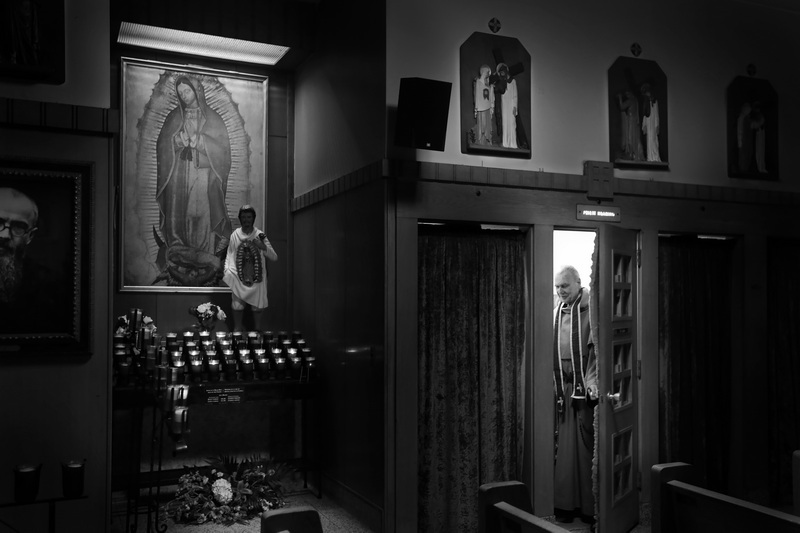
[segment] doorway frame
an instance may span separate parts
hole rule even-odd
[[[388,180],[386,218],[387,302],[386,327],[387,419],[385,533],[416,531],[416,330],[404,316],[411,312],[416,321],[416,220],[467,221],[530,227],[535,240],[529,249],[535,262],[528,295],[549,294],[552,264],[552,239],[546,236],[555,226],[594,228],[575,219],[575,205],[586,203],[586,192],[579,177],[532,173],[533,178],[544,176],[548,180],[519,186],[498,186],[475,182],[420,179],[421,172],[410,170],[400,178]],[[642,256],[640,291],[642,378],[640,385],[640,460],[642,475],[640,500],[645,514],[651,501],[650,467],[658,462],[658,437],[656,429],[658,413],[658,316],[657,249],[659,232],[728,233],[742,236],[741,264],[743,295],[737,305],[738,322],[758,331],[766,329],[758,303],[765,299],[761,283],[765,267],[761,260],[767,236],[793,235],[793,209],[776,209],[776,205],[794,204],[797,199],[771,194],[752,195],[729,187],[688,187],[682,184],[647,183],[623,179],[617,181],[623,191],[612,200],[622,213],[622,226],[640,231]],[[733,429],[732,456],[751,459],[732,464],[732,493],[758,500],[760,487],[765,486],[765,446],[755,438],[739,433],[744,423],[761,430],[764,420],[738,397],[734,399],[743,417]],[[731,356],[737,367],[731,385],[742,390],[744,377],[754,377],[757,385],[766,381],[756,360],[744,360],[743,353],[758,351],[758,338],[743,335]],[[548,466],[536,454],[526,469],[526,483],[537,474],[546,483]],[[534,513],[544,517],[552,513],[539,498],[532,498]],[[437,172],[443,173],[448,165],[436,165]],[[550,316],[543,327],[552,327]],[[543,293],[537,283],[547,284]],[[546,269],[547,275],[536,279]]]

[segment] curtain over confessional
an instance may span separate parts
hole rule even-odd
[[[419,406],[418,419],[419,451],[419,531],[434,533],[446,531],[477,532],[478,487],[483,483],[520,478],[523,441],[523,359],[525,316],[525,245],[522,234],[505,231],[464,231],[445,228],[427,229],[424,225],[420,227],[418,268],[419,306],[418,338]]]
[[[731,400],[730,381],[731,326],[733,241],[699,238],[692,236],[661,236],[659,242],[659,430],[661,437],[660,462],[682,461],[694,465],[709,489],[726,492],[728,483]]]
[[[800,240],[782,240],[774,239],[768,244],[767,305],[768,335],[766,341],[768,373],[767,408],[769,427],[768,445],[770,496],[772,505],[783,507],[792,504],[792,453],[800,448],[800,391],[797,386],[800,381],[800,338],[796,332],[800,323],[800,278],[796,275],[800,261]]]

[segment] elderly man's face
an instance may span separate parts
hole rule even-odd
[[[571,272],[567,271],[558,273],[555,277],[554,282],[557,294],[559,298],[563,303],[570,304],[577,298],[581,288],[580,283]]]
[[[12,189],[0,188],[0,303],[7,304],[14,301],[23,275],[22,266],[26,247],[31,241],[36,230],[37,216],[36,207],[31,200]]]
[[[31,241],[36,230],[35,225],[36,221],[35,208],[26,197],[16,197],[6,190],[2,190],[0,194],[0,254],[10,254],[24,250],[25,246]]]

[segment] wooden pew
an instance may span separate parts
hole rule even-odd
[[[793,453],[792,463],[793,485],[793,511],[795,515],[800,516],[800,450],[798,450]]]
[[[652,533],[704,533],[715,531],[730,533],[747,533],[765,531],[772,533],[800,533],[800,517],[778,511],[700,487],[695,484],[696,479],[691,466],[685,463],[669,463],[652,466]]]
[[[517,481],[509,481],[484,484],[479,487],[479,533],[569,533],[566,529],[532,514],[529,492],[526,485]]]

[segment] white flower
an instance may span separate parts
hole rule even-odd
[[[216,500],[221,504],[227,504],[232,500],[233,494],[230,482],[228,480],[220,478],[215,481],[212,486],[212,492]]]

